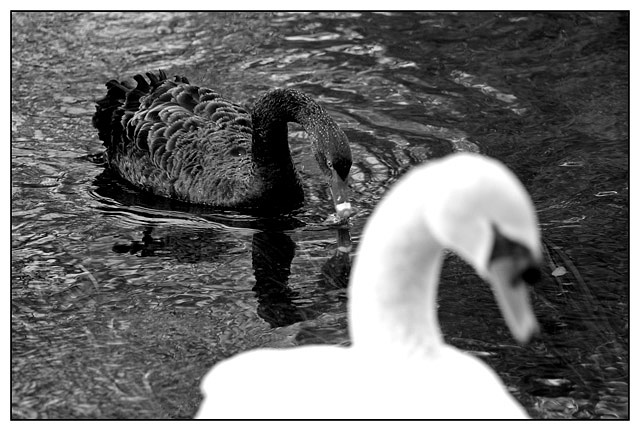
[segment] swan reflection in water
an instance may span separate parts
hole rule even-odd
[[[296,244],[286,232],[265,230],[254,232],[252,240],[252,266],[255,279],[254,291],[258,301],[257,314],[272,327],[286,326],[312,318],[320,312],[315,310],[298,307],[294,302],[298,295],[289,285],[289,278],[291,274],[291,264],[295,254]],[[207,259],[215,259],[217,254],[221,254],[235,247],[234,243],[208,237],[215,234],[198,235],[195,239],[192,231],[182,234],[159,237],[153,237],[153,227],[149,226],[143,230],[141,239],[131,241],[127,244],[117,243],[113,246],[113,251],[122,254],[126,253],[143,257],[172,255],[177,261],[193,263]],[[329,289],[345,289],[348,283],[350,264],[351,240],[348,228],[343,227],[336,229],[337,247],[332,256],[328,258],[321,268],[321,283]]]
[[[295,244],[288,234],[283,232],[271,231],[262,231],[253,234],[252,262],[256,283],[253,289],[256,293],[258,300],[258,315],[273,327],[285,326],[314,317],[308,312],[297,307],[291,302],[294,293],[288,284],[292,259],[295,253]],[[329,288],[346,288],[350,269],[350,261],[351,239],[347,228],[341,228],[337,230],[338,246],[332,256],[321,266],[322,283]]]
[[[251,258],[255,282],[253,289],[258,300],[257,314],[272,327],[279,327],[310,319],[319,313],[318,309],[301,308],[294,303],[297,293],[290,287],[291,264],[295,255],[296,245],[288,232],[305,228],[305,223],[294,217],[288,216],[263,218],[224,212],[212,214],[211,208],[193,205],[140,192],[105,170],[95,178],[93,195],[102,203],[101,210],[107,213],[119,213],[128,218],[142,219],[141,224],[145,224],[141,238],[125,243],[114,243],[113,251],[120,254],[134,254],[140,257],[157,256],[169,256],[180,262],[194,263],[214,259],[237,247],[237,242],[220,239],[220,229],[237,228],[253,230]],[[346,289],[351,266],[350,253],[353,246],[347,224],[321,228],[335,230],[337,245],[334,252],[323,264],[320,270],[320,284],[326,289]],[[159,237],[153,235],[154,227],[164,219],[174,217],[184,218],[187,223],[191,216],[200,223],[204,219],[216,229],[198,229],[197,234],[192,230],[176,231],[174,223],[172,232]],[[93,161],[100,164],[100,157],[94,157]]]

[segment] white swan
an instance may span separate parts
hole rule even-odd
[[[539,275],[536,268],[541,259],[539,231],[533,205],[523,186],[510,171],[497,161],[478,155],[456,154],[414,169],[393,187],[374,211],[365,227],[349,286],[349,313],[352,347],[307,346],[290,349],[263,349],[243,353],[217,364],[204,379],[201,387],[205,396],[197,418],[526,418],[526,411],[509,393],[495,372],[482,361],[445,343],[439,328],[436,309],[437,284],[445,247],[457,253],[474,267],[478,274],[490,283],[507,324],[518,341],[526,343],[538,327],[529,302],[527,283]]]

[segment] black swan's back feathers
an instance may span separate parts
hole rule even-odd
[[[228,100],[212,90],[190,84],[186,78],[177,76],[169,80],[163,71],[134,76],[135,84],[113,80],[106,83],[107,95],[97,102],[93,122],[107,150],[107,159],[111,168],[132,184],[155,194],[190,202],[228,208],[249,207],[289,209],[300,204],[303,199],[302,189],[295,171],[288,148],[286,122],[298,120],[271,118],[278,110],[267,114],[266,110],[250,113],[243,107]],[[337,126],[315,102],[303,101],[311,106],[318,106],[323,122],[338,130],[341,135],[337,146],[348,145],[346,139]],[[262,97],[277,108],[277,90]],[[268,155],[264,163],[254,153],[256,147]],[[257,134],[253,128],[256,118],[263,133]],[[292,90],[284,90],[289,94],[303,94]],[[351,161],[349,151],[346,163],[350,167]]]

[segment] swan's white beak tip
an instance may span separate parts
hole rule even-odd
[[[345,219],[351,216],[354,212],[350,203],[349,202],[345,202],[336,205],[336,212],[337,216],[341,219]]]

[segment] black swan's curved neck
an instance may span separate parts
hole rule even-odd
[[[347,141],[343,133],[337,125],[329,116],[323,108],[306,95],[296,90],[290,89],[277,89],[267,93],[256,102],[252,115],[253,133],[252,151],[255,162],[262,166],[281,163],[285,160],[290,160],[287,122],[294,122],[302,125],[311,138],[316,158],[321,165],[326,165],[326,155],[337,152],[344,146]],[[348,151],[348,142],[346,146]]]

